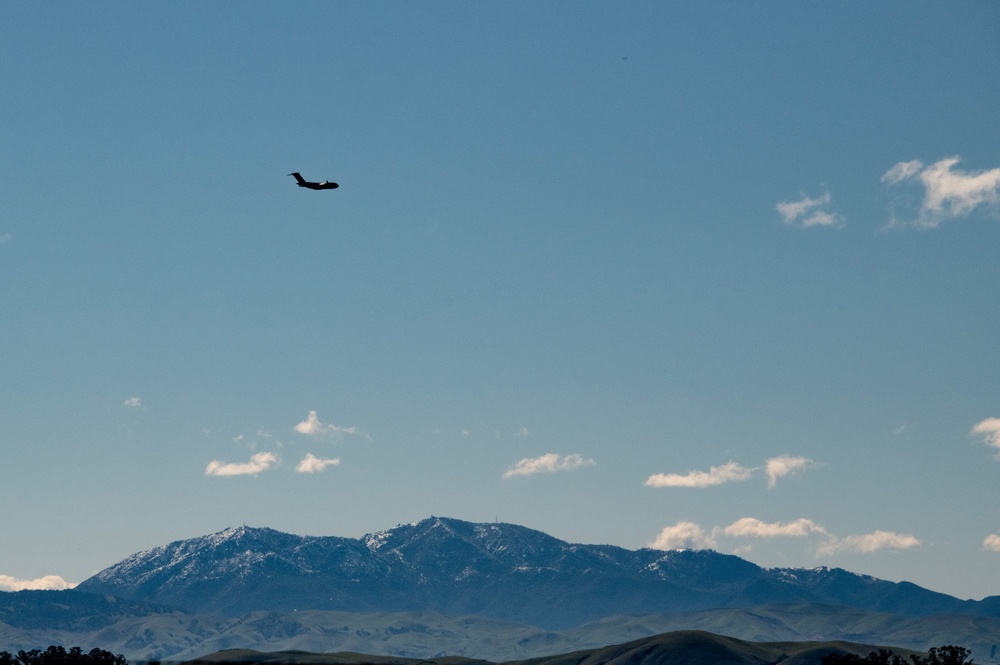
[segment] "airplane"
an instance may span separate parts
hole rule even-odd
[[[300,173],[296,172],[287,175],[293,176],[296,180],[299,187],[303,187],[315,190],[331,189],[335,189],[339,187],[338,183],[326,181],[322,182],[310,182],[303,179]]]

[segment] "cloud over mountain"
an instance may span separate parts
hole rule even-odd
[[[727,536],[738,537],[768,538],[781,537],[804,537],[814,533],[821,534],[828,533],[825,529],[811,520],[803,518],[784,523],[779,522],[767,523],[755,518],[746,517],[738,520],[732,524],[724,528],[724,532]]]
[[[653,549],[667,550],[688,549],[702,549],[713,548],[717,545],[715,539],[697,524],[689,521],[680,521],[672,526],[664,527],[658,535],[648,546]]]
[[[877,530],[867,534],[851,535],[841,538],[833,537],[817,549],[817,556],[824,556],[844,551],[849,551],[863,553],[869,553],[884,549],[909,549],[921,545],[921,541],[912,535],[885,531]]]
[[[73,588],[77,585],[65,581],[61,576],[55,575],[49,575],[30,580],[20,579],[5,575],[0,575],[0,591],[7,591],[12,592],[28,590],[63,590]]]
[[[801,538],[818,537],[818,543],[814,552],[817,557],[829,556],[841,552],[870,553],[887,549],[903,550],[921,546],[921,541],[913,535],[880,530],[869,533],[839,537],[814,521],[806,518],[799,518],[786,522],[768,522],[752,517],[743,517],[724,527],[718,526],[707,529],[694,522],[684,521],[664,528],[648,546],[657,549],[687,549],[724,547],[725,539],[769,539],[783,537]],[[983,543],[983,549],[992,549],[994,545],[1000,550],[1000,536],[990,536]],[[749,549],[741,546],[734,549],[737,553]]]

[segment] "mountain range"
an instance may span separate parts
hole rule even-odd
[[[978,663],[1000,662],[1000,596],[967,602],[905,582],[895,583],[838,569],[763,568],[735,556],[701,550],[666,551],[568,543],[538,531],[512,524],[471,522],[436,517],[358,538],[298,536],[263,528],[239,527],[138,552],[67,591],[0,593],[0,645],[31,649],[58,643],[102,647],[138,660],[191,658],[222,649],[350,651],[418,658],[460,656],[496,661],[526,659],[619,643],[670,631],[696,629],[752,641],[848,640],[868,644],[888,644],[919,650],[948,643],[972,647]]]
[[[740,558],[708,550],[630,550],[614,546],[571,544],[523,526],[501,523],[473,523],[434,516],[424,521],[366,535],[360,538],[298,536],[262,528],[239,527],[202,537],[179,541],[134,554],[81,583],[76,590],[171,606],[190,612],[237,616],[256,611],[326,610],[376,612],[434,611],[449,615],[475,615],[553,629],[566,629],[613,615],[682,612],[714,608],[742,608],[775,603],[821,603],[910,616],[945,613],[1000,617],[1000,595],[977,601],[964,601],[905,582],[895,583],[834,568],[763,568]]]

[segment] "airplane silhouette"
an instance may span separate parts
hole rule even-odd
[[[339,187],[338,183],[326,181],[322,182],[310,182],[303,179],[300,173],[296,172],[287,175],[293,176],[296,180],[299,187],[303,187],[315,190],[331,189],[335,189]]]

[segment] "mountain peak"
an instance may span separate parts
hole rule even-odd
[[[256,542],[265,541],[276,536],[286,536],[290,535],[265,527],[252,527],[245,525],[234,527],[228,527],[221,531],[203,537],[207,545],[213,547],[217,547],[226,543],[237,542]]]

